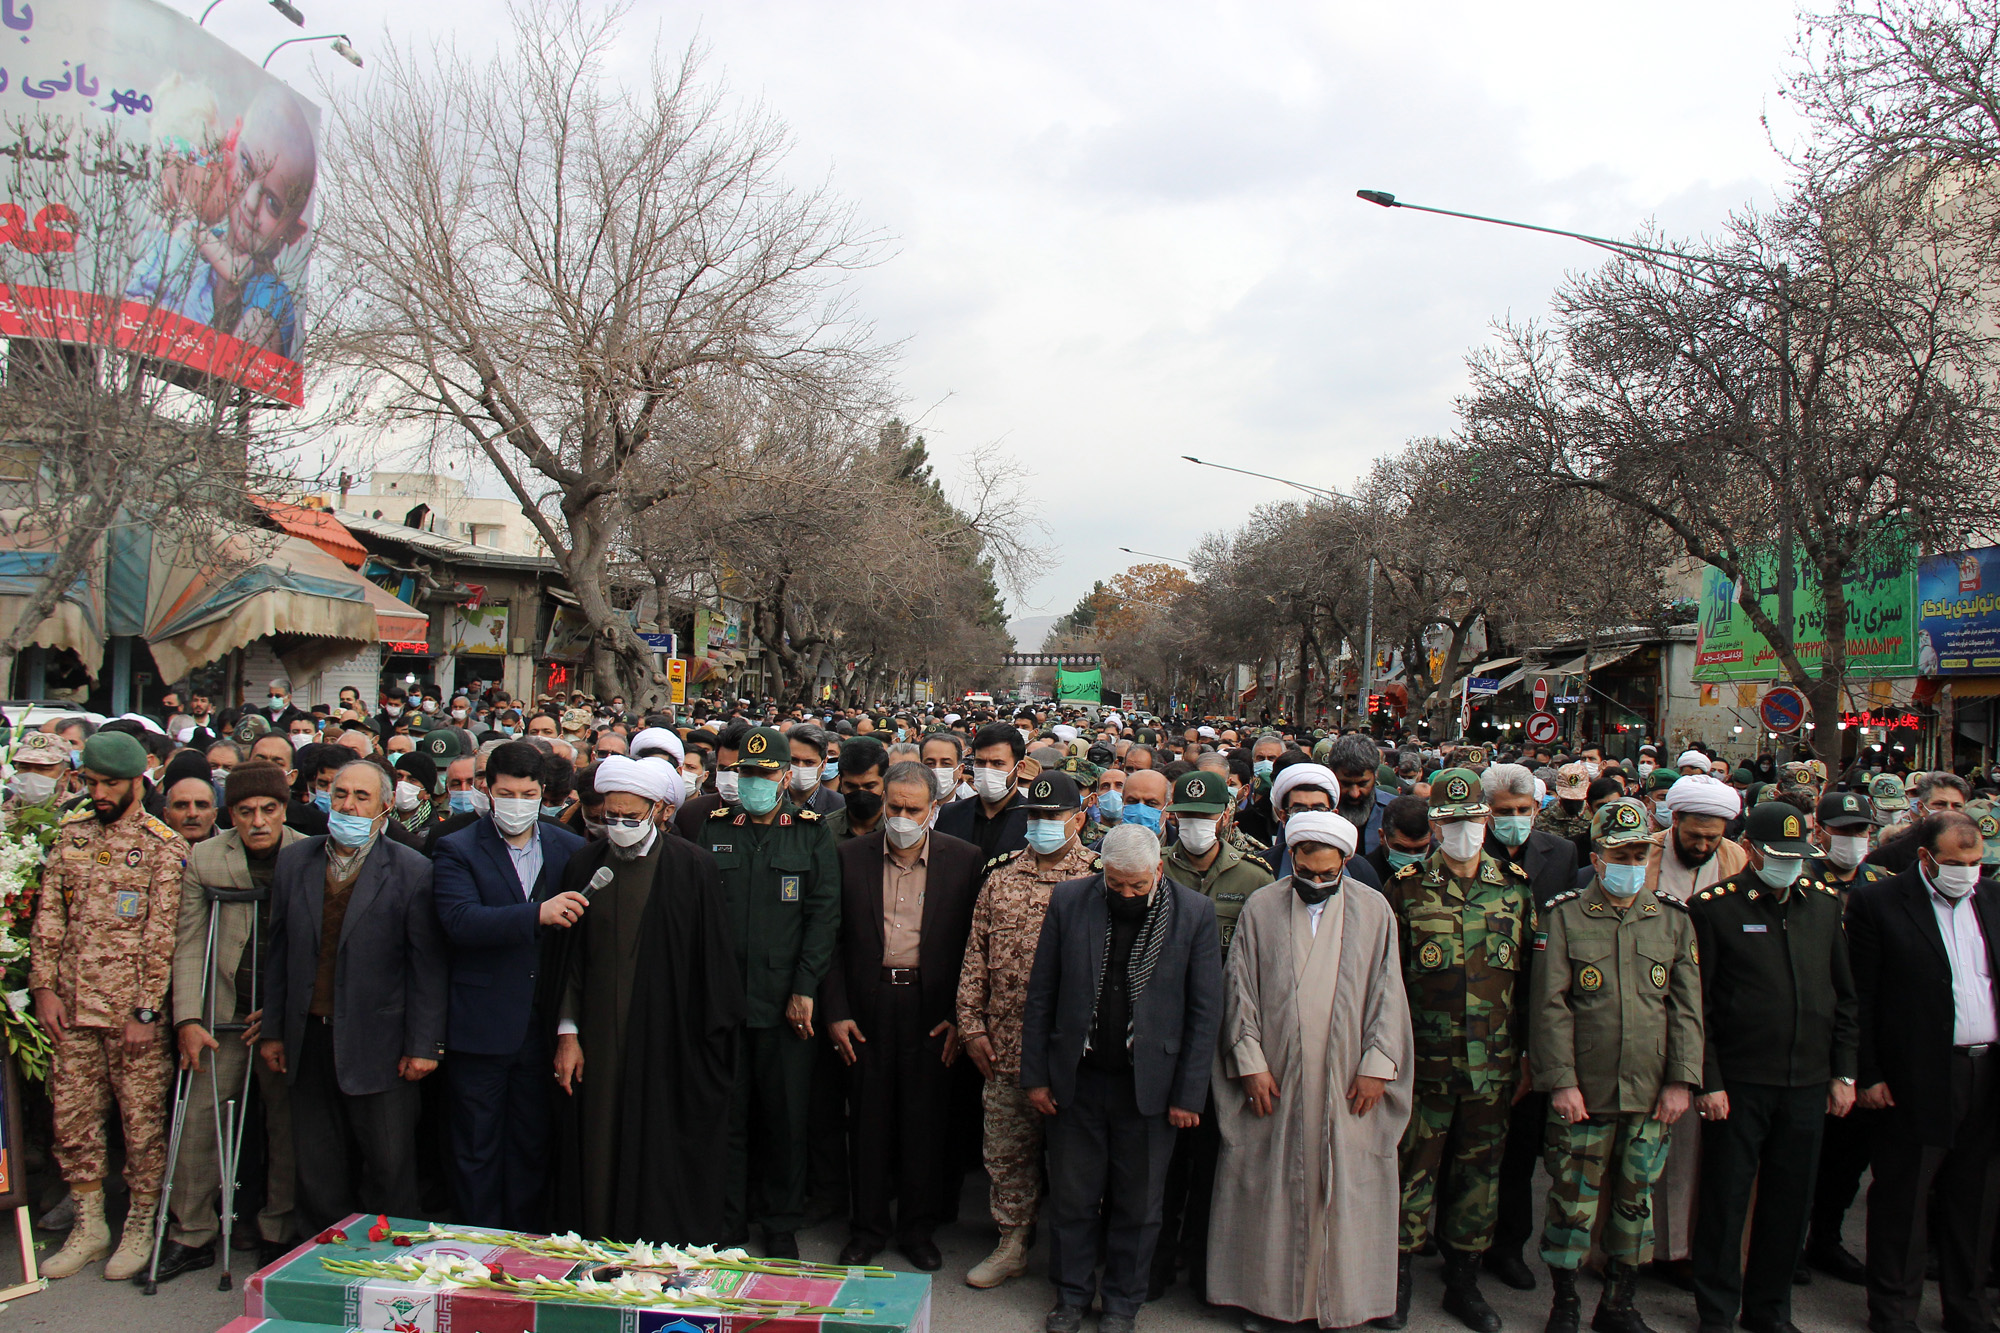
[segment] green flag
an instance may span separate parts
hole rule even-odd
[[[1102,685],[1102,672],[1100,667],[1078,672],[1059,667],[1056,688],[1056,698],[1057,702],[1072,701],[1096,703],[1101,701]]]

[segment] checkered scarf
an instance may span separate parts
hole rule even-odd
[[[1138,1003],[1155,969],[1171,928],[1173,895],[1171,882],[1163,877],[1151,893],[1146,916],[1135,939],[1127,963],[1127,984],[1130,999],[1125,1044],[1129,1053],[1133,1043]],[[1085,1051],[1092,1050],[1096,1022],[1113,961],[1113,932],[1107,919],[1103,963],[1090,1021],[1086,1031]],[[1106,886],[1103,890],[1108,897],[1112,891]]]

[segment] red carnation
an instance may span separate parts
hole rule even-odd
[[[348,1237],[344,1230],[337,1228],[328,1228],[315,1238],[316,1244],[344,1244],[348,1241]]]
[[[371,1241],[378,1242],[388,1239],[392,1231],[385,1214],[380,1214],[367,1233]]]

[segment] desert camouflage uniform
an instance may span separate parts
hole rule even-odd
[[[1636,1266],[1652,1257],[1652,1193],[1666,1160],[1668,1127],[1651,1117],[1662,1088],[1669,1081],[1701,1086],[1703,1037],[1697,944],[1687,907],[1668,892],[1641,893],[1622,913],[1595,881],[1587,889],[1558,895],[1550,904],[1536,948],[1534,1076],[1537,1089],[1548,1092],[1576,1086],[1583,1095],[1589,1119],[1565,1125],[1551,1112],[1546,1131],[1545,1160],[1551,1179],[1541,1254],[1550,1267],[1575,1270],[1589,1257],[1593,1227],[1609,1199],[1600,1244],[1609,1259]]]
[[[1490,1245],[1497,1220],[1497,1178],[1522,1056],[1521,1025],[1527,1000],[1525,987],[1536,905],[1525,872],[1482,851],[1478,872],[1470,882],[1453,877],[1440,851],[1396,874],[1385,892],[1399,920],[1404,971],[1415,1036],[1413,1111],[1401,1145],[1402,1208],[1401,1249],[1407,1253],[1420,1248],[1426,1236],[1441,1163],[1449,1142],[1453,1157],[1438,1226],[1438,1241],[1460,1251],[1482,1252]]]
[[[127,1151],[125,1178],[134,1195],[158,1195],[164,1173],[167,1104],[172,1065],[166,1007],[187,843],[135,801],[119,820],[105,827],[88,808],[66,817],[50,850],[33,928],[30,988],[53,990],[67,1009],[66,1029],[55,1037],[50,1087],[55,1116],[55,1155],[65,1182],[102,1181],[108,1170],[103,1118],[110,1102],[118,1105]],[[124,1053],[124,1026],[139,1007],[162,1011],[153,1049],[135,1058]]]
[[[986,867],[987,877],[976,904],[961,971],[956,1007],[962,1040],[985,1034],[993,1048],[995,1069],[984,1085],[984,1155],[991,1181],[990,1208],[996,1223],[1003,1227],[1025,1226],[1035,1222],[1043,1132],[1041,1119],[1018,1086],[1026,992],[1043,921],[1054,885],[1094,873],[1098,858],[1079,842],[1049,868],[1041,869],[1031,848],[992,859]]]

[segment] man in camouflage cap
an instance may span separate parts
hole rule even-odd
[[[167,1024],[162,1020],[173,960],[186,841],[142,807],[146,751],[133,736],[120,732],[98,732],[85,745],[80,766],[90,805],[65,817],[48,855],[33,928],[30,986],[38,1020],[55,1043],[49,1085],[55,1119],[55,1158],[72,1195],[76,1219],[64,1247],[41,1265],[46,1277],[67,1277],[109,1253],[104,1275],[109,1280],[131,1279],[147,1263],[165,1167],[167,1102],[172,1069]],[[112,1255],[102,1187],[108,1168],[103,1116],[114,1102],[121,1117],[131,1201],[118,1250]]]
[[[1883,773],[1875,776],[1868,782],[1868,796],[1874,810],[1877,823],[1883,827],[1885,837],[1888,830],[1906,820],[1912,803],[1904,782],[1893,774]]]
[[[1449,1181],[1438,1209],[1437,1239],[1446,1261],[1445,1309],[1478,1333],[1497,1333],[1501,1321],[1477,1290],[1480,1258],[1491,1243],[1497,1219],[1497,1182],[1512,1100],[1521,1076],[1528,969],[1536,912],[1531,884],[1523,870],[1484,851],[1488,809],[1478,774],[1461,766],[1438,773],[1431,784],[1429,811],[1440,846],[1425,861],[1404,867],[1383,890],[1400,922],[1402,960],[1415,1038],[1413,1112],[1401,1146],[1402,1203],[1397,1314],[1375,1324],[1394,1330],[1408,1321],[1411,1257],[1425,1239],[1447,1144],[1453,1149]]]
[[[1575,841],[1581,853],[1587,841],[1591,822],[1585,803],[1591,779],[1582,762],[1572,762],[1559,769],[1553,791],[1556,800],[1544,808],[1536,818],[1535,829]]]
[[[1651,1196],[1667,1157],[1666,1129],[1683,1115],[1702,1076],[1703,1029],[1699,968],[1693,928],[1685,905],[1666,891],[1644,892],[1651,828],[1643,804],[1623,797],[1603,804],[1592,823],[1591,885],[1559,896],[1550,905],[1535,943],[1534,995],[1536,1040],[1532,1054],[1535,1087],[1552,1094],[1545,1163],[1551,1176],[1542,1249],[1555,1292],[1545,1333],[1576,1333],[1581,1316],[1575,1276],[1591,1252],[1593,1231],[1602,1219],[1601,1243],[1608,1260],[1604,1292],[1591,1326],[1602,1333],[1647,1333],[1633,1302],[1637,1268],[1653,1251]]]
[[[1797,791],[1806,793],[1813,804],[1817,802],[1824,778],[1816,772],[1812,764],[1805,762],[1789,762],[1779,767],[1776,787],[1780,793]]]
[[[24,807],[52,808],[64,800],[66,780],[71,772],[70,757],[73,749],[66,739],[51,733],[37,731],[25,733],[15,747],[11,759],[14,771],[4,803],[0,803],[0,818]]]

